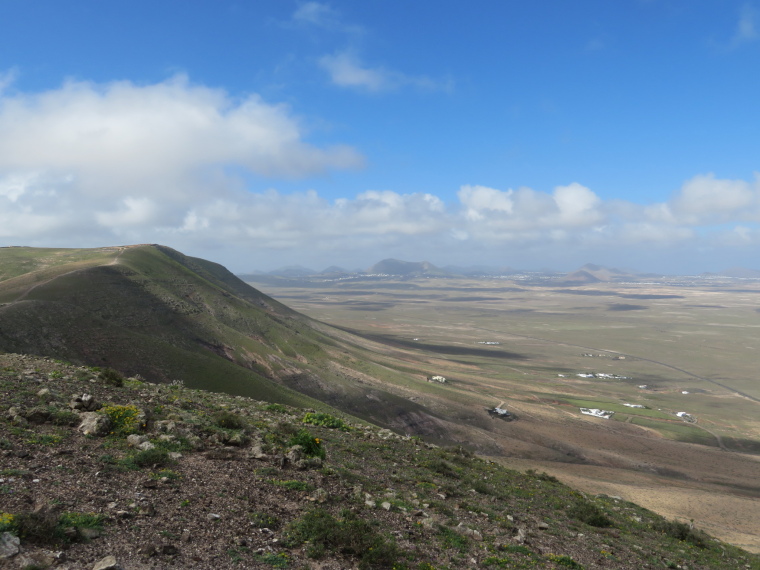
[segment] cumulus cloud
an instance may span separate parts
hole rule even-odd
[[[760,175],[756,175],[755,181],[751,182],[740,180],[726,180],[716,179],[713,174],[697,175],[686,182],[671,201],[669,208],[675,220],[681,223],[692,225],[701,225],[709,223],[719,223],[735,220],[751,219],[760,220]]]
[[[347,256],[393,255],[420,259],[435,251],[442,257],[455,254],[474,263],[473,253],[506,251],[561,256],[559,252],[609,251],[627,248],[734,247],[749,250],[760,241],[760,173],[752,181],[723,179],[704,173],[687,180],[668,202],[645,204],[603,200],[595,191],[575,181],[546,191],[524,187],[500,189],[476,184],[461,185],[453,203],[431,193],[401,193],[388,189],[358,189],[353,195],[330,201],[314,189],[287,194],[276,189],[252,191],[246,183],[247,174],[294,178],[361,166],[363,158],[350,146],[318,147],[307,142],[301,125],[288,107],[265,102],[255,95],[236,100],[223,91],[191,84],[185,77],[178,77],[156,84],[70,82],[48,93],[0,95],[0,240],[2,244],[81,247],[117,243],[161,242],[195,255],[211,257],[243,270],[256,267],[262,257],[305,264],[319,254],[333,265]]]

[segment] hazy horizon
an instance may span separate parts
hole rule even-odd
[[[221,263],[238,274],[290,265],[364,267],[383,259],[426,260],[436,265],[484,265],[569,271],[588,263],[668,274],[719,272],[735,266],[756,269],[760,239],[760,159],[756,131],[759,124],[760,0],[581,2],[483,3],[303,1],[176,3],[171,1],[118,3],[41,0],[35,3],[9,2],[0,7],[0,245],[92,247],[112,244],[159,243]]]

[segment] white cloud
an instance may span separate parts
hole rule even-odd
[[[380,68],[373,69],[362,66],[355,55],[349,52],[340,52],[335,54],[323,56],[319,61],[319,65],[328,72],[333,83],[341,87],[357,88],[375,92],[395,88],[397,83],[390,73]]]
[[[327,4],[314,1],[309,1],[299,5],[292,16],[292,23],[298,26],[310,26],[324,29],[328,31],[339,32],[356,35],[362,35],[363,29],[359,26],[349,24],[344,22],[339,12]]]
[[[95,195],[132,193],[184,195],[202,171],[232,164],[265,176],[302,177],[335,168],[352,168],[362,165],[362,158],[355,150],[344,146],[320,148],[305,143],[300,125],[287,106],[268,104],[255,94],[237,101],[221,90],[193,85],[182,75],[154,85],[139,86],[129,82],[117,82],[101,85],[84,82],[69,82],[59,89],[37,94],[5,97],[0,100],[0,173],[43,170],[74,176],[81,190]]]
[[[15,67],[5,72],[0,72],[0,96],[2,96],[4,91],[8,89],[16,80],[18,75],[18,71]]]
[[[755,182],[748,182],[741,180],[726,180],[716,179],[713,174],[695,176],[686,182],[678,192],[669,205],[675,219],[681,223],[692,224],[720,223],[726,221],[748,219],[760,220],[760,175],[756,175]]]
[[[561,260],[587,252],[616,252],[625,248],[740,248],[749,252],[760,240],[760,174],[750,181],[721,179],[710,173],[688,179],[668,202],[645,204],[604,200],[591,189],[575,182],[544,191],[524,187],[504,190],[476,184],[462,185],[453,204],[431,193],[357,189],[354,195],[331,201],[315,190],[286,194],[275,189],[254,193],[247,188],[246,173],[292,178],[362,165],[362,157],[350,147],[317,147],[306,142],[303,130],[289,107],[267,103],[255,96],[235,100],[223,91],[191,84],[182,76],[157,84],[140,86],[125,81],[103,85],[73,81],[47,93],[0,96],[0,238],[2,244],[80,247],[117,243],[164,243],[193,255],[211,257],[243,271],[260,265],[263,257],[278,265],[324,258],[331,265],[347,257],[397,256],[420,260],[432,252],[476,263],[507,251],[531,260],[540,254]]]
[[[752,4],[748,2],[742,6],[737,24],[736,29],[731,41],[731,47],[737,47],[743,44],[757,40],[760,36],[758,32],[758,12]]]
[[[417,76],[409,75],[382,67],[371,67],[363,64],[355,53],[349,49],[320,57],[318,62],[320,67],[328,73],[332,82],[337,86],[373,92],[390,91],[405,87],[411,87],[427,91],[450,91],[453,87],[453,81],[449,79],[443,80],[436,80],[423,75]]]

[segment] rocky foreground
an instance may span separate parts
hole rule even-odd
[[[473,456],[463,448],[445,449],[345,418],[236,397],[122,378],[118,373],[21,355],[0,354],[0,568],[116,569],[179,568],[388,568],[405,569],[461,568],[760,569],[760,558],[715,540],[684,523],[665,520],[651,512],[613,497],[582,495],[544,474],[514,472]]]

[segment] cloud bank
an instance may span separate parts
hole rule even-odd
[[[547,264],[584,255],[586,261],[637,251],[644,260],[656,253],[691,252],[695,260],[706,251],[752,252],[760,243],[760,174],[750,181],[721,179],[707,172],[688,179],[666,202],[643,204],[603,199],[593,190],[574,180],[546,191],[528,188],[502,189],[451,181],[457,199],[448,202],[432,193],[399,193],[389,189],[358,189],[353,196],[330,200],[305,186],[302,192],[250,191],[250,178],[298,179],[336,170],[362,167],[364,159],[356,149],[340,145],[324,147],[312,145],[289,107],[266,102],[256,95],[236,100],[221,90],[195,85],[180,76],[155,84],[69,82],[47,93],[0,95],[0,245],[87,247],[118,243],[164,243],[188,253],[217,259],[239,272],[289,263],[367,266],[383,257],[426,258],[438,263]]]

